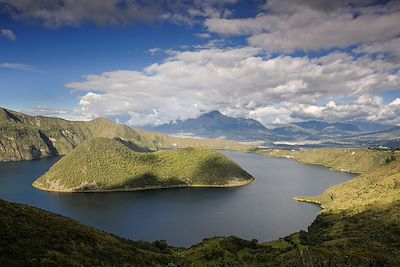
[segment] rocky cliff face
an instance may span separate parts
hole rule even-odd
[[[40,130],[21,129],[10,130],[12,129],[4,129],[3,126],[0,130],[0,161],[7,161],[28,160],[38,158],[58,155],[59,153],[52,144],[49,140],[47,136],[40,132]]]

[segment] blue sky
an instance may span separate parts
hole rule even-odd
[[[255,118],[265,124],[284,123],[309,119],[318,119],[330,121],[361,120],[396,124],[400,124],[400,26],[400,5],[398,1],[361,1],[342,0],[338,1],[294,0],[243,1],[235,0],[182,1],[90,0],[84,1],[22,0],[0,0],[0,106],[29,113],[83,120],[104,116],[135,126],[165,122],[197,116],[203,112],[218,109],[229,115]]]
[[[2,19],[0,23],[1,27],[12,29],[18,39],[12,42],[6,38],[0,38],[1,62],[16,63],[27,65],[32,69],[26,71],[12,68],[0,70],[2,105],[10,108],[29,109],[40,106],[52,108],[74,108],[77,103],[76,98],[82,95],[78,92],[72,93],[64,87],[65,83],[80,79],[82,75],[110,71],[117,69],[130,69],[139,70],[148,65],[161,60],[165,57],[161,54],[152,55],[148,50],[155,47],[166,49],[177,48],[183,45],[194,45],[202,42],[201,38],[194,36],[194,27],[184,26],[171,23],[160,23],[115,27],[110,26],[98,27],[89,23],[78,28],[74,27],[67,27],[52,29],[13,21],[9,18]]]

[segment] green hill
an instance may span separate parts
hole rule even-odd
[[[254,181],[252,177],[231,160],[218,151],[194,148],[161,151],[153,153],[141,153],[135,152],[114,139],[102,138],[94,138],[84,143],[68,154],[58,162],[44,175],[34,182],[34,186],[44,190],[59,191],[72,191],[133,190],[166,187],[203,186],[215,186],[219,187],[244,185]]]
[[[0,266],[125,266],[166,266],[171,259],[171,253],[155,243],[135,242],[123,239],[94,229],[67,218],[24,205],[12,203],[0,200],[0,224],[2,228],[0,232]]]
[[[356,173],[364,173],[374,169],[387,161],[391,161],[395,152],[384,150],[355,149],[349,148],[331,148],[325,149],[309,149],[292,151],[286,150],[269,150],[262,153],[268,156],[290,158],[292,158],[303,163],[310,164],[321,165],[337,171],[342,171]]]
[[[393,153],[393,157],[388,158],[376,168],[357,177],[345,183],[331,187],[321,196],[320,201],[326,212],[329,210],[344,210],[356,212],[367,210],[369,206],[383,205],[387,205],[396,201],[400,201],[400,153]]]
[[[88,122],[80,121],[70,121],[62,119],[39,116],[30,116],[22,113],[0,108],[0,162],[5,161],[29,160],[33,159],[66,154],[85,141],[96,137],[117,138],[126,145],[137,151],[144,151],[157,150],[161,148],[179,148],[192,146],[216,149],[247,150],[248,147],[235,142],[220,140],[197,140],[171,137],[158,134],[135,130],[125,125],[116,123],[103,118],[98,118]]]

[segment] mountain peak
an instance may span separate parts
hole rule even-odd
[[[212,110],[214,111],[211,111],[207,113],[202,114],[201,117],[219,117],[224,116],[221,112],[217,110]]]

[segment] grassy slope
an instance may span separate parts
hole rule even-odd
[[[331,187],[321,196],[320,201],[325,210],[326,211],[349,210],[356,212],[365,211],[370,205],[385,205],[400,200],[400,154],[396,152],[396,160],[387,163],[383,163],[378,167],[371,171],[365,173],[345,183]]]
[[[217,186],[242,185],[250,182],[254,179],[231,160],[219,152],[212,150],[189,148],[175,150],[161,151],[154,153],[138,153],[131,150],[114,139],[100,138],[94,138],[82,144],[55,164],[48,172],[33,184],[39,188],[57,191],[91,190],[90,184],[97,185],[91,189],[100,190],[137,189],[157,186],[161,187],[178,186],[194,186],[198,185]]]
[[[325,166],[337,171],[343,171],[355,173],[362,173],[370,171],[374,169],[387,161],[390,161],[394,155],[394,152],[388,151],[361,149],[352,149],[348,148],[344,149],[334,148],[327,149],[300,150],[293,151],[283,150],[269,150],[262,153],[268,156],[292,158],[300,162],[308,164],[313,164]]]
[[[156,150],[162,148],[179,148],[191,146],[219,149],[246,150],[249,147],[235,142],[220,140],[198,140],[170,137],[158,134],[139,131],[103,118],[98,118],[88,122],[73,121],[69,121],[57,118],[52,118],[40,116],[31,116],[21,113],[0,108],[0,162],[4,161],[27,160],[58,155],[65,155],[77,146],[90,138],[100,137],[113,138],[118,138],[130,147],[138,151]]]
[[[70,219],[24,205],[16,204],[0,200],[0,266],[121,266],[125,264],[132,266],[165,266],[171,259],[171,253],[155,243],[135,242],[123,239],[94,229],[83,225]]]

